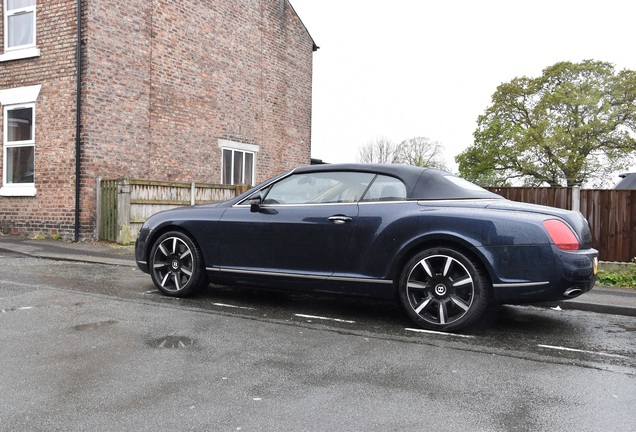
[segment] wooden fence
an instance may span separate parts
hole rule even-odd
[[[228,200],[247,190],[248,186],[242,185],[238,186],[214,184],[153,181],[129,179],[99,179],[98,216],[99,238],[123,244],[133,243],[143,222],[151,215],[157,212],[175,207],[224,201]],[[488,188],[493,192],[511,200],[568,209],[577,209],[584,215],[590,224],[593,238],[593,245],[599,252],[600,259],[604,261],[629,262],[636,256],[636,191],[628,190],[580,190],[569,188]]]
[[[590,224],[593,238],[593,245],[599,252],[599,258],[604,261],[629,262],[636,256],[636,190],[578,190],[570,188],[541,188],[537,187],[527,188],[511,187],[507,188],[487,188],[491,191],[511,200],[580,211],[586,218]]]
[[[235,197],[249,189],[246,185],[230,185],[156,181],[140,180],[124,178],[120,179],[99,179],[98,216],[99,238],[121,244],[130,244],[134,242],[143,223],[148,217],[157,212],[177,207],[225,201]]]

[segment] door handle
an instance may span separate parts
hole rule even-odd
[[[343,224],[351,221],[352,219],[351,217],[339,215],[335,215],[337,216],[332,216],[328,218],[328,220],[333,222],[336,224]]]

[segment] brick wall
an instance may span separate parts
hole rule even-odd
[[[75,98],[76,2],[67,0],[49,0],[37,2],[37,44],[42,52],[38,58],[0,62],[0,89],[5,89],[42,84],[36,105],[35,166],[36,197],[0,197],[0,230],[4,233],[16,233],[54,235],[59,231],[66,234],[72,233],[74,222],[74,175],[75,121]],[[0,19],[0,36],[5,33]],[[2,174],[2,166],[0,162],[0,177]],[[4,3],[0,1],[0,11]]]
[[[94,238],[96,234],[96,182],[98,177],[127,177],[178,181],[221,182],[221,151],[217,141],[223,139],[258,145],[256,176],[258,181],[295,166],[308,164],[310,159],[311,85],[313,41],[286,0],[130,0],[126,2],[103,0],[86,0],[84,4],[82,113],[81,238]],[[72,235],[74,200],[74,64],[75,1],[38,1],[38,41],[42,54],[34,63],[34,69],[27,74],[29,83],[14,85],[44,84],[37,105],[36,178],[37,198],[0,198],[0,214],[7,222],[2,225],[13,227],[11,220],[24,220],[20,230],[33,231],[50,226],[66,236]],[[60,5],[60,18],[68,28],[70,49],[47,45],[45,26],[60,24],[46,11],[56,4]],[[19,76],[28,61],[20,61],[10,76]],[[49,85],[43,76],[55,77],[56,85]],[[20,215],[8,214],[8,208],[19,209]],[[50,169],[52,174],[48,179],[41,171]],[[49,107],[65,111],[43,111]],[[7,87],[0,77],[0,89]]]

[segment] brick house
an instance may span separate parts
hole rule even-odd
[[[0,96],[2,139],[0,201],[0,230],[6,234],[58,236],[67,239],[84,240],[96,238],[97,179],[126,177],[157,180],[237,184],[256,183],[291,167],[310,163],[312,56],[317,47],[288,0],[128,0],[0,0],[2,46],[0,50]],[[81,28],[76,24],[81,14]]]

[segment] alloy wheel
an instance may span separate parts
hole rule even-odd
[[[475,282],[470,272],[457,258],[443,254],[425,256],[413,266],[409,273],[406,285],[406,297],[410,307],[422,320],[435,326],[440,326],[452,323],[464,317],[470,309],[475,296]]]
[[[193,276],[195,269],[195,258],[192,250],[183,239],[176,237],[167,237],[160,242],[155,249],[152,259],[152,269],[155,281],[166,291],[175,293],[184,289],[188,284]]]

